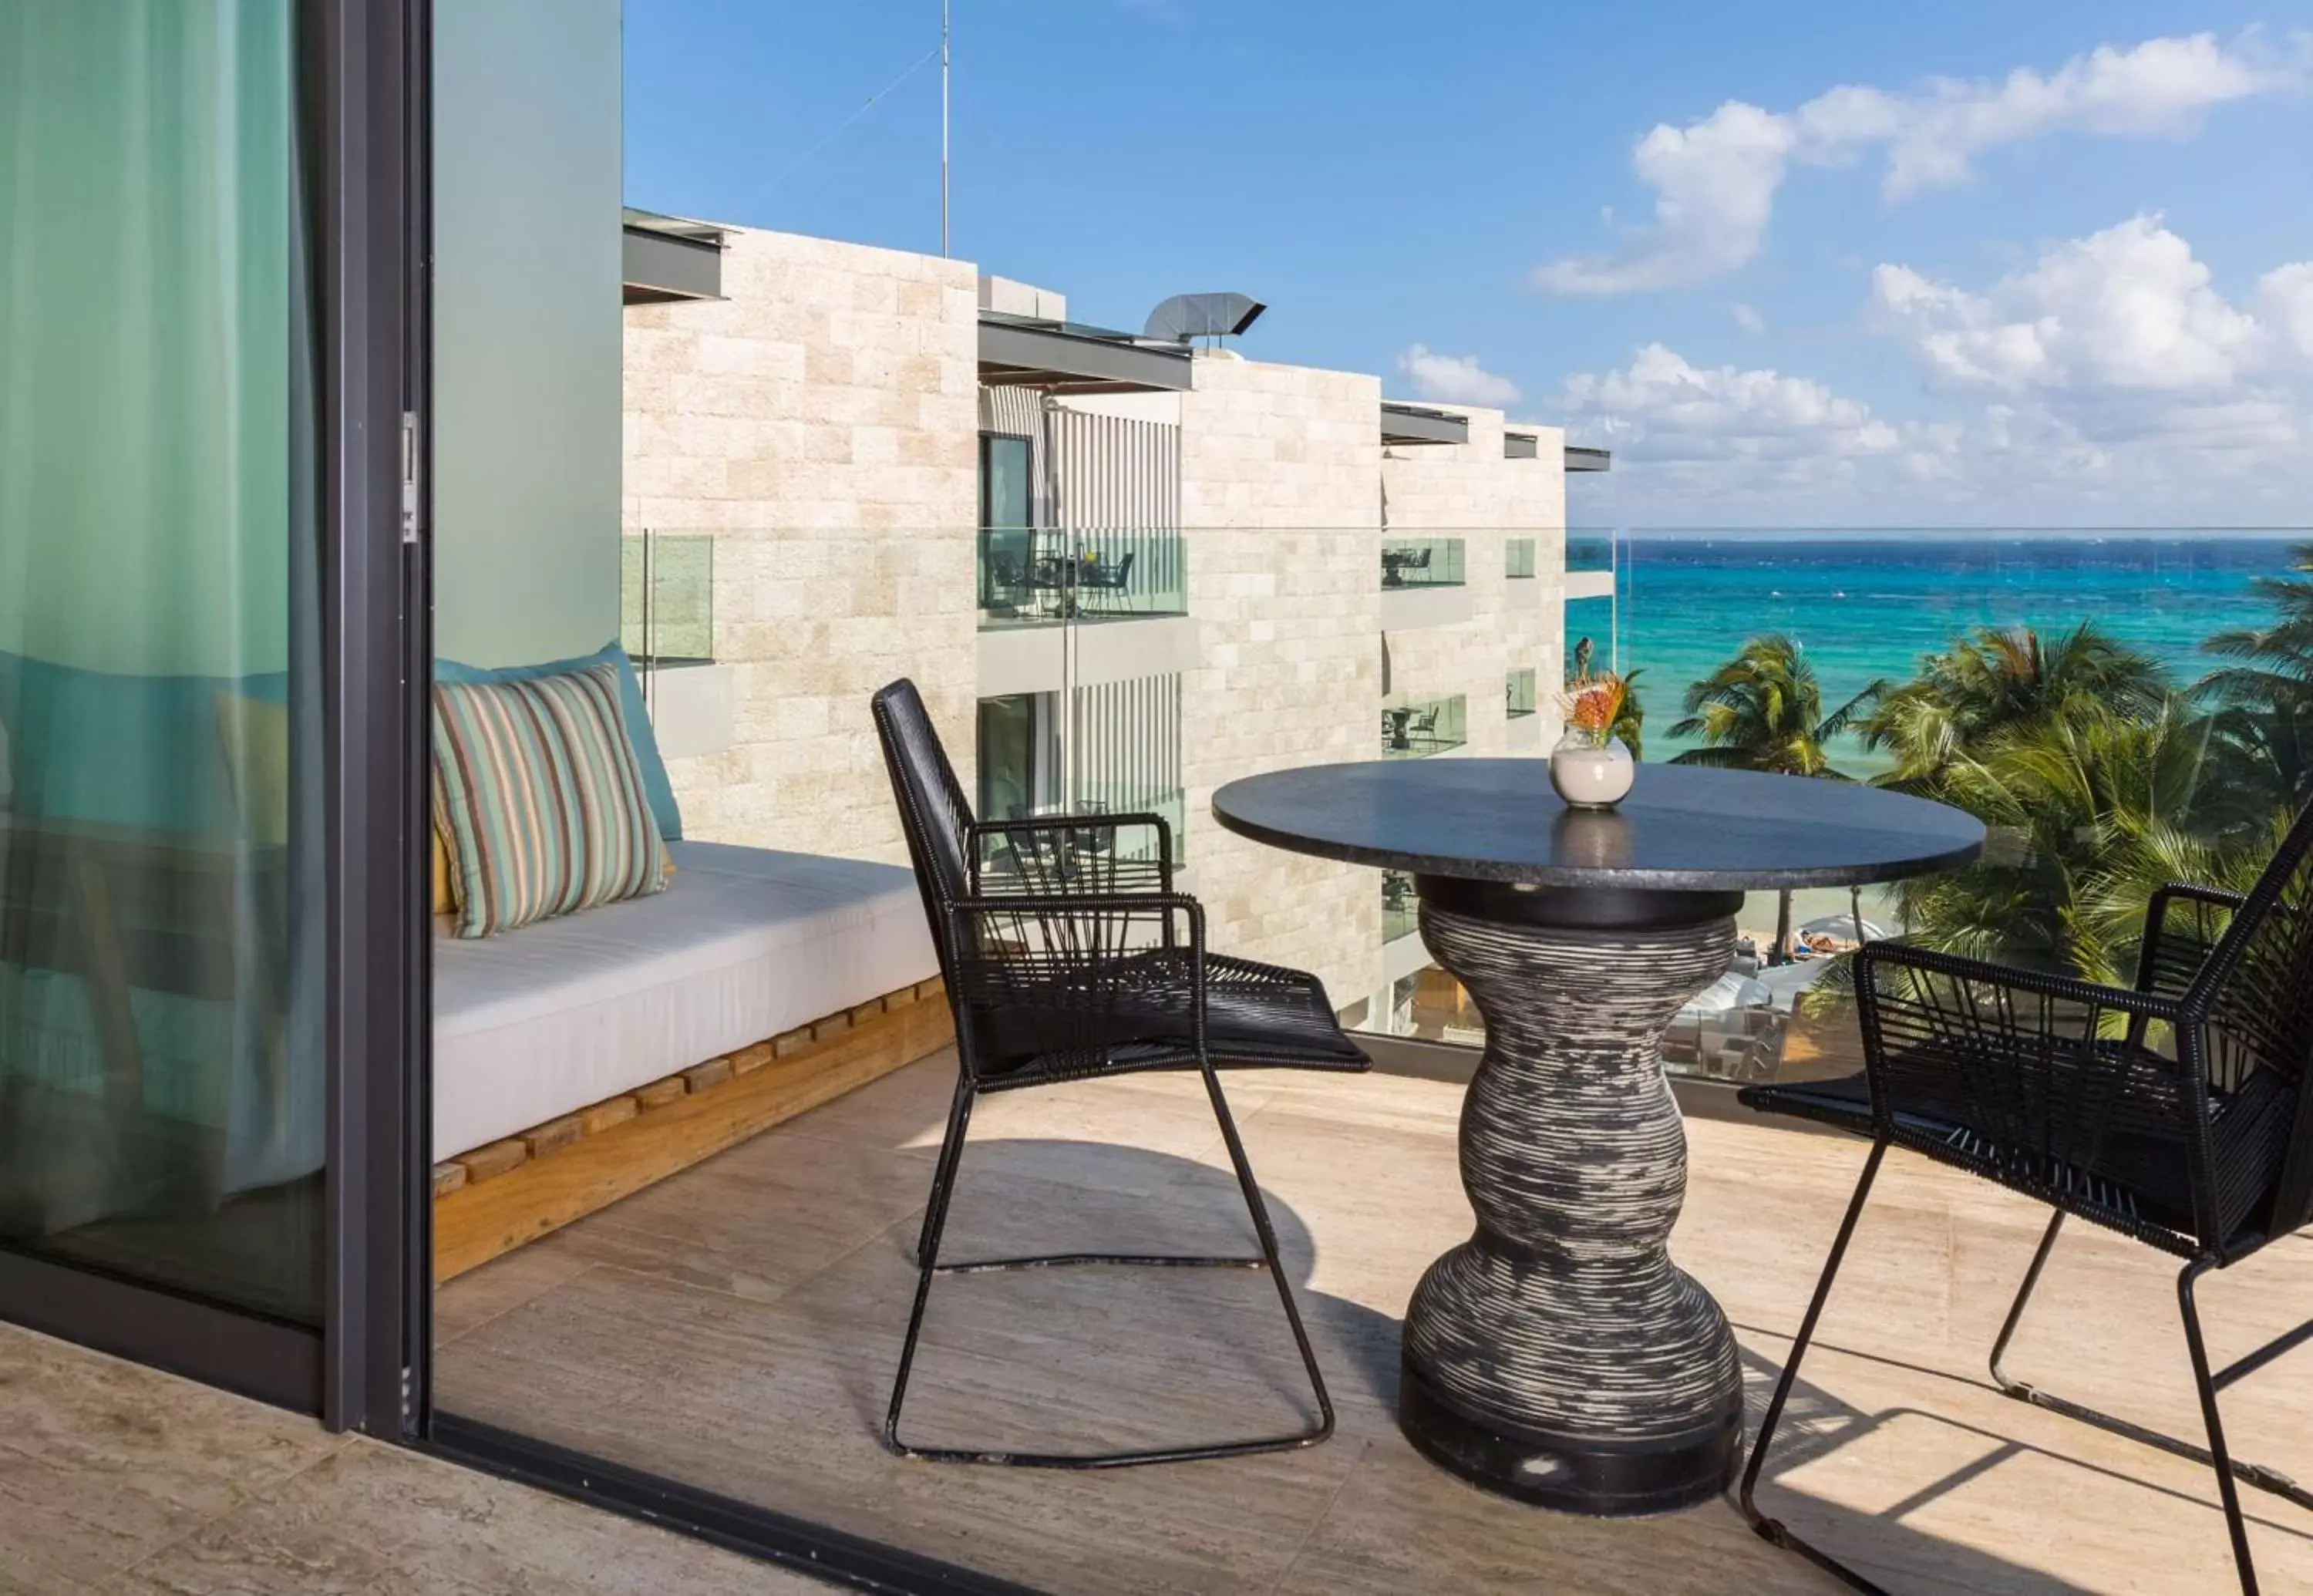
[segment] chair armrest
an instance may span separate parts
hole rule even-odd
[[[1873,977],[1881,966],[1895,966],[1946,983],[1952,993],[1978,1002],[1991,997],[2011,1003],[2019,997],[2043,1009],[2058,1003],[2109,1010],[2138,1018],[2180,1020],[2179,1002],[2170,994],[2106,986],[2062,974],[2018,967],[1928,949],[1901,942],[1884,940],[1867,943],[1855,952],[1855,981],[1860,1002],[1867,1010],[1886,1000]]]
[[[976,821],[968,827],[966,842],[971,876],[969,886],[973,895],[988,895],[992,883],[986,879],[981,857],[981,840],[1051,836],[1064,848],[1069,839],[1086,833],[1111,833],[1108,866],[1095,874],[1090,884],[1093,889],[1110,893],[1172,892],[1172,832],[1168,821],[1155,813],[1116,814],[1052,816],[1007,821]],[[1130,828],[1152,829],[1157,833],[1153,889],[1134,882],[1134,874],[1147,880],[1146,865],[1129,872],[1118,858],[1113,833]],[[1031,872],[1022,884],[1027,892],[1049,892],[1053,884],[1040,872]]]
[[[2185,1126],[2206,1098],[2179,1063],[2141,1045],[2155,1020],[2187,1029],[2194,1021],[2173,996],[2097,984],[2062,974],[2017,968],[1891,942],[1874,942],[1855,954],[1855,976],[1874,1118],[1884,1134],[1905,1115],[1966,1127],[2003,1143],[2074,1161],[2091,1156],[2114,1113],[2147,1113]]]
[[[2236,911],[2247,902],[2246,894],[2186,883],[2168,883],[2157,889],[2149,900],[2135,983],[2138,991],[2181,995],[2191,984],[2219,936],[2213,922],[2218,915]],[[2171,932],[2169,910],[2177,904],[2189,904],[2194,910],[2193,933],[2188,940]]]

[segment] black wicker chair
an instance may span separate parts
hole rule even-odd
[[[2243,1481],[2313,1509],[2313,1495],[2278,1471],[2230,1460],[2222,1433],[2217,1393],[2313,1336],[2309,1322],[2212,1373],[2194,1296],[2202,1275],[2238,1263],[2313,1221],[2313,808],[2291,828],[2255,890],[2246,895],[2183,884],[2163,887],[2151,900],[2134,988],[2122,990],[1877,942],[1855,958],[1866,1071],[1847,1080],[1749,1087],[1739,1095],[1747,1105],[1869,1133],[1874,1143],[1767,1411],[1740,1486],[1740,1505],[1757,1532],[1867,1591],[1878,1588],[1757,1510],[1754,1493],[1767,1451],[1866,1198],[1888,1146],[1903,1146],[2046,1203],[2054,1210],[1991,1354],[1991,1373],[2003,1393],[2207,1465],[2215,1471],[2242,1590],[2257,1588],[2236,1486]],[[2067,1215],[2106,1226],[2185,1260],[2177,1296],[2209,1445],[2201,1448],[2010,1379],[2001,1363]]]
[[[1332,1433],[1334,1411],[1279,1257],[1276,1235],[1222,1089],[1217,1069],[1234,1066],[1363,1071],[1369,1063],[1341,1029],[1320,983],[1301,973],[1207,953],[1200,904],[1173,888],[1170,828],[1159,816],[1117,814],[983,823],[975,819],[914,686],[902,679],[875,694],[872,706],[954,1017],[960,1071],[918,1246],[919,1281],[884,1429],[887,1444],[905,1457],[1033,1467],[1092,1468],[1226,1457],[1313,1446]],[[1319,1423],[1293,1434],[1096,1455],[913,1448],[899,1436],[901,1412],[933,1280],[939,1274],[1096,1265],[1255,1268],[1271,1274],[1319,1407]],[[975,1099],[982,1094],[1154,1071],[1200,1072],[1259,1242],[1253,1256],[1064,1254],[943,1263],[938,1252]]]

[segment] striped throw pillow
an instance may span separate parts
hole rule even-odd
[[[607,666],[555,675],[478,683],[437,683],[434,688],[433,802],[436,824],[449,845],[460,938],[479,938],[549,918],[664,889],[667,855],[646,796],[614,670]]]

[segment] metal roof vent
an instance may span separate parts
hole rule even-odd
[[[1144,332],[1147,338],[1184,342],[1196,338],[1213,339],[1242,334],[1265,311],[1265,304],[1238,293],[1211,293],[1175,295],[1160,304],[1149,315]]]

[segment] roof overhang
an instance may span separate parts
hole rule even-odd
[[[721,299],[721,260],[724,251],[723,231],[716,226],[629,208],[625,211],[622,230],[623,303],[629,304]]]
[[[1139,338],[1103,329],[982,310],[978,327],[980,382],[988,386],[1025,386],[1062,392],[1186,392],[1193,386],[1192,351],[1187,345]]]
[[[1504,434],[1504,458],[1508,459],[1535,459],[1539,457],[1539,440],[1537,434],[1507,430]]]
[[[1567,445],[1564,451],[1564,470],[1568,472],[1602,472],[1611,471],[1612,455],[1610,450]]]
[[[1384,401],[1380,407],[1381,440],[1384,445],[1461,444],[1468,442],[1469,425],[1467,416],[1409,404]]]

